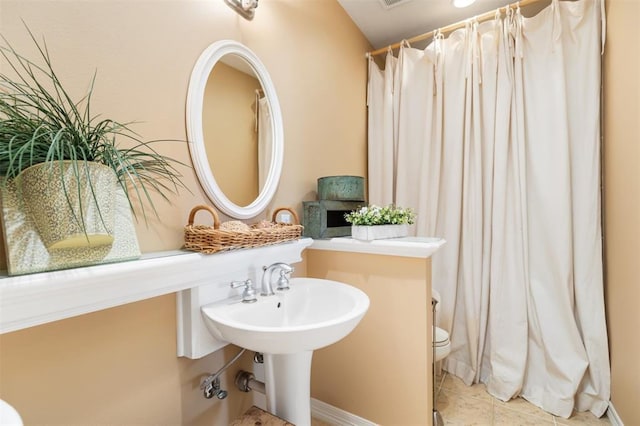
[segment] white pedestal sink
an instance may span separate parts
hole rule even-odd
[[[269,411],[299,426],[310,426],[310,373],[313,350],[333,344],[346,336],[355,328],[369,307],[369,299],[365,293],[354,287],[336,281],[308,278],[292,278],[289,291],[277,292],[274,296],[260,297],[256,303],[243,303],[238,300],[229,300],[207,305],[201,308],[208,330],[218,339],[232,343],[238,346],[265,354],[265,366],[267,405]]]

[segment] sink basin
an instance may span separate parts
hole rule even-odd
[[[201,310],[209,331],[217,338],[251,350],[271,354],[290,354],[315,350],[334,343],[345,337],[355,328],[366,312],[369,306],[369,299],[363,291],[346,284],[329,280],[309,278],[292,278],[290,282],[290,290],[278,292],[273,296],[264,297],[258,296],[258,301],[254,303],[243,303],[239,300],[225,301],[203,306]]]
[[[238,299],[223,301],[201,307],[205,324],[214,337],[247,349],[264,353],[265,385],[268,411],[298,426],[311,426],[310,391],[311,361],[314,350],[333,344],[346,336],[357,326],[369,307],[369,298],[363,291],[346,284],[329,280],[309,278],[292,278],[288,291],[277,291],[275,295],[264,297],[260,295],[255,303],[244,303]]]

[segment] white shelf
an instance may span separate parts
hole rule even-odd
[[[270,258],[281,250],[302,250],[311,244],[311,239],[302,239],[295,242],[208,255],[184,251],[173,251],[148,254],[137,260],[13,277],[0,278],[0,334],[92,312],[200,286],[211,282],[219,277],[236,276],[242,280],[249,269],[261,267],[260,262],[262,258]]]
[[[383,255],[419,258],[427,258],[433,255],[446,241],[442,238],[420,237],[405,237],[367,241],[356,240],[350,237],[339,237],[328,239],[316,239],[309,248],[312,249]]]

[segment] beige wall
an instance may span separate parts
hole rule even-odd
[[[251,23],[237,16],[220,0],[105,1],[0,0],[0,30],[22,53],[32,53],[21,19],[39,36],[45,35],[55,67],[71,92],[79,96],[86,88],[94,70],[98,70],[93,111],[118,121],[140,121],[134,128],[146,139],[185,139],[185,100],[192,67],[202,51],[215,40],[230,39],[241,41],[258,55],[269,70],[280,100],[284,120],[285,162],[280,188],[270,209],[283,204],[301,209],[301,201],[315,198],[316,177],[338,174],[364,175],[366,168],[365,52],[371,47],[335,0],[261,0],[255,19]],[[0,397],[16,405],[28,424],[225,424],[249,403],[234,392],[223,402],[203,400],[196,388],[199,377],[220,367],[234,352],[234,347],[195,362],[175,357],[175,297],[171,295],[0,336]],[[191,170],[185,169],[185,182],[194,194],[184,191],[169,204],[158,202],[161,219],[152,219],[148,228],[141,222],[136,229],[143,253],[178,248],[182,245],[182,230],[191,207],[206,200]],[[186,143],[168,142],[158,146],[163,153],[190,164]],[[224,385],[232,388],[229,377]]]
[[[312,250],[306,250],[308,276],[345,282],[363,290],[370,297],[370,308],[361,322],[349,336],[334,345],[315,351],[312,367],[312,397],[320,400],[381,425],[421,426],[431,424],[432,403],[431,376],[432,343],[431,291],[431,260],[424,259]]]
[[[251,354],[247,352],[240,363],[229,370],[223,379],[224,387],[229,390],[229,397],[223,401],[204,399],[198,387],[203,374],[215,371],[238,352],[238,348],[230,346],[212,355],[196,361],[176,357],[175,328],[175,297],[165,296],[7,334],[0,336],[0,398],[5,399],[19,411],[25,424],[76,425],[101,424],[124,425],[226,424],[226,419],[236,417],[252,404],[249,395],[233,389],[233,376],[240,366],[251,368]]]
[[[637,264],[640,260],[640,28],[640,0],[608,0],[607,5],[607,42],[604,60],[604,184],[606,280],[606,301],[611,357],[612,381],[612,403],[626,426],[640,424],[640,408],[637,401],[640,396],[640,299],[640,277]]]
[[[371,47],[336,0],[262,0],[253,21],[245,21],[221,1],[202,0],[100,1],[70,0],[0,0],[0,30],[20,51],[31,55],[33,50],[21,20],[25,21],[38,37],[45,35],[55,67],[71,93],[79,97],[84,93],[93,74],[97,70],[93,112],[116,120],[140,122],[133,127],[146,139],[186,139],[185,114],[186,93],[192,67],[203,50],[214,41],[228,38],[242,42],[257,54],[270,72],[280,101],[284,121],[285,155],[281,184],[270,209],[280,205],[295,206],[301,213],[301,201],[315,199],[316,179],[321,176],[340,174],[364,175],[366,168],[366,61],[363,54]],[[207,200],[190,169],[184,169],[186,184],[194,194],[183,191],[179,197],[171,197],[173,206],[158,200],[160,219],[152,220],[148,228],[141,222],[137,228],[142,252],[174,249],[182,245],[182,229],[192,206]],[[191,164],[186,143],[167,142],[158,146],[162,152],[186,163]]]

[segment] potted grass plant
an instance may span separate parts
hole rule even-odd
[[[168,201],[168,193],[177,193],[182,186],[181,175],[176,167],[179,163],[159,153],[154,147],[155,141],[144,141],[130,129],[130,123],[122,123],[92,114],[91,105],[95,76],[91,80],[86,95],[78,100],[72,99],[54,70],[45,41],[39,42],[27,28],[39,55],[37,60],[31,60],[17,52],[4,37],[0,51],[4,72],[0,73],[0,172],[3,195],[8,190],[14,191],[27,210],[48,250],[83,246],[90,247],[112,244],[115,210],[114,200],[117,193],[124,193],[135,218],[141,215],[146,221],[150,209],[157,214],[152,197],[155,192]]]
[[[411,209],[398,207],[392,205],[381,207],[374,205],[362,207],[349,213],[345,214],[345,220],[352,225],[352,237],[356,239],[368,241],[378,239],[394,238],[407,236],[409,231],[409,225],[414,223],[415,215]]]

